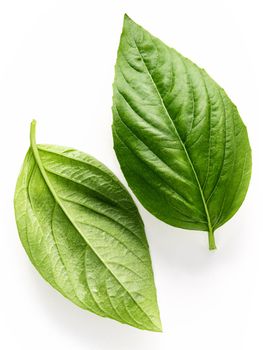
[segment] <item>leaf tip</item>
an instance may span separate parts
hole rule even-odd
[[[126,25],[130,24],[135,23],[127,13],[124,14],[123,25],[125,25],[126,23]]]
[[[159,321],[158,324],[155,324],[155,327],[150,330],[157,333],[162,333],[163,331],[161,321]]]
[[[154,318],[151,318],[152,323],[151,328],[147,329],[152,331],[155,332],[162,333],[163,331],[162,324],[161,320],[158,305],[157,308],[157,313]]]
[[[161,322],[158,326],[158,328],[157,326],[155,332],[162,333],[163,333],[163,330]]]
[[[124,20],[130,20],[131,19],[126,12],[124,15]]]

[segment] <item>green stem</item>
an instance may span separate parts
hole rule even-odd
[[[37,146],[36,141],[35,135],[36,133],[36,122],[34,119],[31,123],[30,132],[30,144],[36,163],[45,182],[49,190],[53,196],[55,201],[59,204],[63,211],[65,212],[65,210],[56,193],[47,175],[44,167],[41,160]]]
[[[33,149],[36,145],[35,135],[36,133],[36,120],[32,120],[30,127],[30,144]]]
[[[209,227],[208,235],[209,245],[209,250],[215,250],[216,248],[214,233],[213,229],[211,228],[213,227]]]

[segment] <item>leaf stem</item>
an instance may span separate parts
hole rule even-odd
[[[36,120],[32,120],[30,128],[30,146],[32,150],[36,163],[45,182],[49,190],[53,196],[55,201],[59,204],[63,211],[65,212],[65,208],[64,208],[55,191],[47,175],[44,167],[41,160],[36,142]]]
[[[56,202],[60,204],[60,202],[55,191],[54,190],[51,184],[44,168],[41,160],[36,142],[36,120],[32,120],[30,128],[30,146],[32,150],[36,163],[45,182],[46,183],[49,190],[53,196]]]
[[[209,250],[215,250],[216,248],[214,233],[213,229],[210,225],[208,233],[209,246]]]
[[[32,120],[30,127],[30,145],[32,149],[36,146],[36,141],[35,137],[36,131],[36,120]]]

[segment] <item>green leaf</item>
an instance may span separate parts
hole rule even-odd
[[[149,33],[125,15],[124,24],[118,51],[113,88],[113,127],[114,147],[123,172],[129,185],[142,204],[155,216],[167,223],[180,228],[208,231],[210,249],[215,249],[214,230],[221,226],[235,214],[244,200],[248,187],[251,174],[251,152],[246,128],[243,123],[236,108],[224,91],[205,71]]]
[[[46,145],[35,145],[35,122],[31,123],[31,145],[24,161],[23,167],[17,183],[15,195],[15,210],[17,225],[21,241],[32,263],[43,277],[57,290],[77,305],[104,317],[108,317],[141,329],[161,331],[161,326],[149,250],[142,220],[134,203],[127,191],[109,169],[90,156],[70,148]]]

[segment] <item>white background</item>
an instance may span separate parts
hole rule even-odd
[[[158,1],[136,0],[121,1],[99,0],[94,1],[82,0],[31,0],[0,0],[0,11],[0,199],[0,348],[4,350],[18,349],[109,350],[193,350],[263,349],[263,280],[262,175],[263,118],[261,102],[263,98],[261,83],[263,79],[262,20],[263,10],[261,0],[206,0],[162,0]],[[38,121],[37,142],[71,146],[91,154],[106,164],[125,183],[112,148],[111,125],[111,103],[113,71],[124,11],[155,35],[206,69],[215,80],[222,86],[237,105],[248,130],[253,151],[253,176],[246,200],[236,216],[216,232],[218,251],[208,252],[206,233],[187,231],[171,227],[157,220],[139,205],[139,209],[144,220],[151,250],[164,333],[155,333],[143,331],[102,318],[80,309],[64,298],[47,284],[31,265],[19,241],[13,211],[13,196],[15,184],[29,141],[29,123],[33,117]]]

